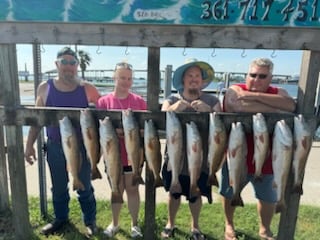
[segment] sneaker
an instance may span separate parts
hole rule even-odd
[[[87,238],[91,238],[93,235],[97,233],[97,228],[95,223],[91,224],[86,226],[86,234],[85,234]]]
[[[140,227],[136,226],[133,226],[131,229],[131,236],[132,238],[143,237]]]
[[[107,236],[111,238],[112,237],[119,231],[119,226],[113,226],[112,222],[104,231],[103,233]]]
[[[68,221],[66,220],[59,220],[55,219],[53,222],[46,225],[41,229],[41,234],[46,235],[54,234],[56,232],[60,230],[66,225]]]

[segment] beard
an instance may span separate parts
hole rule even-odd
[[[67,73],[62,74],[62,78],[67,82],[72,83],[76,83],[78,81],[77,76],[72,73],[67,72]]]
[[[200,93],[199,89],[193,88],[189,89],[188,90],[189,95],[198,96],[200,95]]]

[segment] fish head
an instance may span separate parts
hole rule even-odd
[[[136,120],[135,122],[133,111],[130,109],[125,109],[127,110],[122,110],[122,120],[123,126],[125,129],[132,130],[132,129],[137,127]]]
[[[80,123],[81,127],[87,128],[93,126],[94,122],[92,114],[90,110],[88,109],[81,109],[80,112]]]
[[[150,120],[145,120],[144,125],[144,138],[146,139],[151,137],[155,135],[155,129],[154,124],[152,119],[148,119]]]
[[[61,135],[66,136],[71,136],[73,133],[73,127],[70,119],[68,118],[70,117],[65,116],[60,120],[59,121],[59,126]]]
[[[294,134],[297,136],[311,136],[312,133],[311,128],[305,119],[302,114],[298,114],[300,115],[294,117]]]
[[[103,120],[99,119],[99,128],[100,138],[109,139],[114,137],[115,135],[115,131],[113,127],[112,122],[110,118],[111,117],[106,116]]]
[[[262,113],[257,113],[252,116],[253,122],[253,128],[255,132],[260,133],[268,131],[266,121]]]
[[[286,146],[291,146],[293,142],[293,138],[291,129],[289,127],[283,119],[278,121],[277,122],[275,128],[275,133],[274,133],[276,137],[278,137],[281,143]]]
[[[190,123],[186,123],[187,138],[195,142],[200,140],[200,134],[197,126],[195,122],[191,121]]]

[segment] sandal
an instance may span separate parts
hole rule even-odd
[[[275,238],[271,232],[269,235],[265,233],[266,234],[259,234],[260,239],[263,240],[276,240],[276,236]]]
[[[176,227],[170,228],[165,227],[161,233],[161,238],[164,239],[170,238],[174,237],[174,233],[176,229]]]
[[[191,231],[191,235],[190,240],[205,240],[207,239],[205,235],[199,230],[197,229],[195,229]]]
[[[225,239],[226,240],[238,240],[238,238],[236,236],[235,232],[225,232],[225,237],[224,235]]]

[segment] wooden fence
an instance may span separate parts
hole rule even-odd
[[[16,239],[26,239],[31,233],[29,218],[25,171],[23,140],[21,125],[45,125],[56,124],[60,116],[71,115],[77,119],[78,111],[69,109],[42,109],[29,108],[20,106],[16,49],[15,44],[20,43],[32,44],[36,47],[39,43],[46,44],[76,44],[122,46],[148,46],[148,78],[147,91],[148,113],[137,113],[140,123],[145,119],[154,119],[160,129],[164,129],[165,119],[163,113],[158,111],[160,47],[226,48],[255,49],[288,49],[304,50],[300,74],[297,108],[297,113],[302,113],[316,125],[318,124],[318,119],[314,114],[315,99],[320,65],[320,46],[318,42],[320,38],[320,31],[316,28],[257,27],[202,25],[204,26],[188,25],[157,25],[137,24],[133,26],[129,24],[87,23],[9,22],[0,22],[0,81],[1,85],[0,96],[1,110],[0,108],[1,123],[5,130],[5,139],[0,144],[0,209],[10,208],[6,168],[8,163],[10,178],[11,199]],[[287,192],[286,197],[288,208],[281,215],[278,234],[278,240],[294,239],[294,235],[299,206],[300,196]],[[146,184],[145,239],[153,239],[155,222],[155,193],[151,180],[147,177]],[[237,119],[249,126],[251,122],[249,115],[227,114],[222,114],[226,125]],[[207,123],[207,115],[199,114],[187,114],[182,117],[185,121],[192,119],[206,127]],[[285,118],[289,121],[293,116],[276,114],[268,117],[270,126],[277,120]],[[119,115],[113,112],[111,118],[119,119]],[[102,114],[111,114],[107,111]]]

